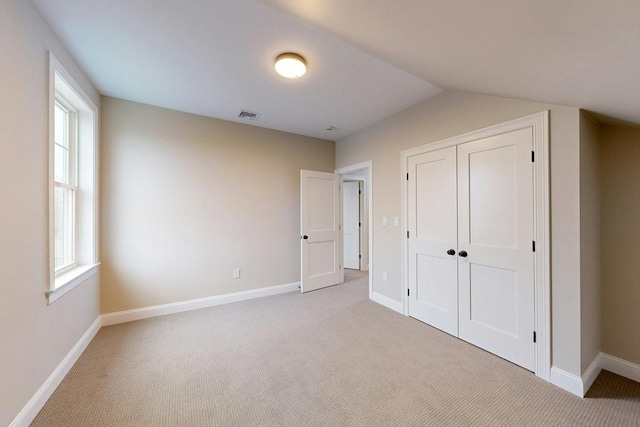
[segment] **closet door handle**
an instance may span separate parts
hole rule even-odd
[[[307,235],[303,235],[303,239],[307,240],[308,238],[308,236]]]
[[[455,255],[455,253],[456,253],[454,249],[449,249],[447,252],[448,255]]]
[[[461,257],[467,257],[468,253],[465,251],[463,250],[461,251],[457,254]]]

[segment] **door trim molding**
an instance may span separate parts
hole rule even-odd
[[[373,240],[374,237],[373,232],[373,161],[371,160],[335,169],[335,173],[342,175],[353,172],[365,169],[367,170],[366,177],[367,214],[368,216],[368,263],[369,267],[368,271],[369,277],[368,289],[369,299],[373,299],[373,280],[374,274],[373,253],[374,249]],[[341,268],[341,278],[343,278],[344,268]],[[340,236],[342,240],[342,223]]]
[[[447,147],[454,146],[526,128],[532,128],[535,155],[534,170],[534,235],[536,240],[535,265],[535,319],[534,323],[537,336],[535,355],[535,375],[547,381],[550,380],[551,343],[550,298],[550,274],[549,179],[549,111],[542,112],[509,121],[410,149],[401,152],[401,212],[403,241],[402,246],[402,313],[408,316],[408,298],[406,292],[409,287],[408,278],[408,242],[406,238],[408,227],[407,196],[408,190],[406,176],[408,172],[408,159],[413,156]]]

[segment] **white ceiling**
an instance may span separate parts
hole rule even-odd
[[[36,0],[34,2],[100,92],[105,95],[202,115],[331,140],[339,139],[440,92],[439,88],[325,33],[294,17],[252,1],[118,1]],[[304,56],[308,63],[307,75],[297,80],[284,79],[274,72],[274,60],[277,55],[290,50]],[[262,114],[256,122],[248,122],[237,117],[241,109]],[[335,126],[335,131],[326,131],[327,126]]]
[[[112,1],[35,0],[35,3],[102,94],[218,118],[327,139],[337,140],[440,92],[440,88],[541,101],[578,107],[640,125],[640,0],[545,1],[405,0],[356,1],[352,0],[201,1]],[[308,61],[308,74],[298,80],[286,80],[274,74],[273,59],[286,50],[302,54]],[[242,108],[263,114],[257,122],[244,122],[236,117]],[[336,131],[324,130],[335,125]]]
[[[380,1],[276,0],[263,2],[297,17],[373,55],[446,89],[541,101],[577,107],[640,125],[640,0],[477,1],[473,0]]]

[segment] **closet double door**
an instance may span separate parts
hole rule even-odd
[[[407,192],[409,315],[528,369],[534,371],[534,343],[533,339],[535,306],[534,291],[534,173],[531,155],[533,143],[532,128],[527,128],[408,157],[408,185]]]

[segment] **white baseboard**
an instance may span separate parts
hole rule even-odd
[[[576,375],[570,373],[554,366],[551,367],[550,373],[550,377],[549,381],[553,384],[579,397],[583,397],[583,385],[582,378]]]
[[[372,300],[388,308],[401,314],[403,314],[403,309],[402,302],[394,300],[390,298],[380,294],[376,292],[371,293],[371,300]]]
[[[585,372],[582,376],[583,390],[583,396],[586,394],[601,371],[602,367],[601,366],[602,357],[602,353],[599,353],[594,359]]]
[[[603,353],[599,353],[600,361],[600,368],[640,383],[640,365]]]
[[[582,378],[556,367],[551,368],[550,382],[555,385],[580,397],[584,397],[602,370],[606,370],[640,383],[640,365],[603,353],[599,353],[584,373]]]
[[[30,425],[39,412],[73,366],[99,330],[101,326],[101,317],[99,316],[82,336],[34,395],[11,423],[8,427],[26,427]]]
[[[143,319],[188,311],[231,303],[273,295],[281,294],[298,290],[300,282],[285,284],[232,293],[178,302],[153,306],[105,314],[102,315],[102,325],[106,326]]]

